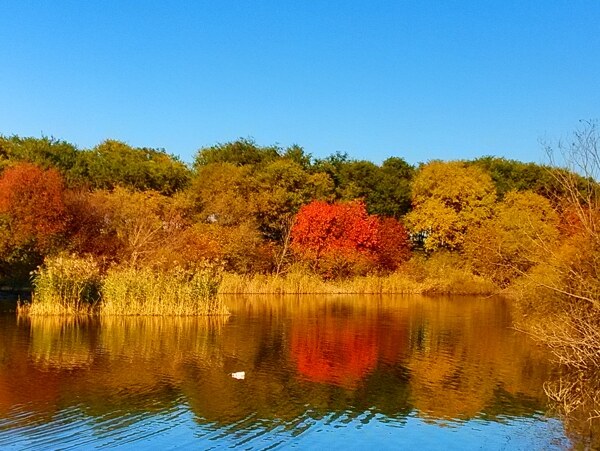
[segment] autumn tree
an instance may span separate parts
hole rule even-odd
[[[315,201],[300,209],[292,229],[292,247],[300,258],[311,263],[314,269],[332,275],[342,275],[354,269],[360,270],[372,265],[375,258],[375,252],[377,244],[377,231],[378,221],[376,217],[368,215],[364,203],[359,201],[345,203],[331,204]]]
[[[19,163],[4,170],[0,178],[0,275],[20,281],[27,280],[29,272],[41,263],[44,255],[57,249],[66,226],[66,219],[62,176],[54,169],[44,170],[30,163]]]
[[[376,251],[378,266],[380,269],[393,271],[397,269],[401,264],[409,259],[411,255],[410,241],[408,233],[403,224],[396,219],[388,217],[379,219],[377,227],[377,246]]]
[[[495,187],[489,175],[481,169],[459,161],[449,162],[433,161],[420,168],[412,183],[412,201],[413,209],[406,217],[406,222],[413,235],[422,237],[424,248],[428,251],[433,251],[438,249],[459,250],[463,248],[466,234],[470,228],[476,227],[486,219],[490,217],[496,197]]]
[[[562,163],[551,172],[564,192],[561,204],[563,215],[562,240],[550,243],[544,261],[531,271],[526,297],[523,301],[528,318],[537,318],[535,323],[526,323],[526,327],[536,337],[547,344],[561,362],[586,373],[581,377],[592,377],[600,364],[600,187],[600,133],[596,122],[585,122],[568,143],[560,143],[554,148],[547,149],[553,163],[557,157]]]
[[[141,192],[128,190],[124,188],[117,188],[112,191],[99,190],[90,194],[87,199],[88,208],[96,211],[90,223],[90,229],[80,231],[83,235],[79,240],[85,242],[82,238],[96,230],[103,239],[104,252],[111,250],[116,254],[112,258],[134,265],[140,262],[152,262],[160,248],[177,233],[190,225],[182,210],[186,207],[180,204],[178,197],[165,196],[155,191],[147,191]],[[101,218],[101,223],[94,223],[94,218]]]
[[[199,222],[217,222],[222,225],[231,226],[253,221],[256,209],[253,203],[253,194],[255,190],[255,183],[252,177],[252,168],[248,166],[237,166],[231,163],[213,163],[198,167],[195,176],[188,194],[192,197],[199,215]]]
[[[0,177],[0,212],[8,222],[13,241],[17,245],[32,243],[45,249],[50,243],[52,239],[65,230],[65,212],[62,176],[54,169],[43,170],[34,164],[26,163],[20,163],[5,170]]]
[[[465,242],[465,255],[472,262],[474,269],[502,286],[506,286],[517,278],[524,275],[537,264],[543,261],[559,238],[559,217],[548,199],[531,191],[517,192],[513,191],[506,194],[503,200],[494,207],[493,217],[470,231]]]

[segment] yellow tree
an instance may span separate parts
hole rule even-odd
[[[490,217],[496,198],[495,187],[490,176],[483,170],[474,166],[469,166],[459,161],[447,162],[433,161],[420,168],[414,179],[412,187],[412,201],[413,209],[406,217],[406,223],[413,234],[422,236],[425,249],[431,251],[443,248],[450,250],[462,250],[467,230],[477,226]]]
[[[550,252],[549,248],[554,245],[559,238],[559,218],[548,199],[530,191],[520,192],[513,191],[506,194],[502,202],[498,203],[494,209],[494,217],[470,231],[465,244],[465,253],[477,271],[490,278],[501,285],[507,285],[517,277],[524,274],[537,264],[544,260]]]

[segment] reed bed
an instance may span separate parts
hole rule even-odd
[[[228,273],[223,274],[219,268],[208,266],[192,271],[180,269],[162,270],[149,267],[118,266],[110,269],[102,277],[98,265],[91,259],[63,256],[47,260],[34,277],[34,294],[31,305],[19,306],[19,312],[31,315],[86,315],[93,314],[127,316],[141,315],[152,316],[176,316],[223,315],[229,313],[220,294],[460,294],[483,295],[497,293],[497,287],[491,282],[474,274],[451,257],[415,258],[392,274],[356,276],[352,278],[327,280],[305,268],[296,267],[284,275],[265,274],[243,275]]]
[[[99,268],[96,262],[89,258],[81,258],[66,256],[59,256],[47,260],[34,275],[33,281],[34,291],[31,304],[19,305],[18,312],[33,315],[86,315],[92,313],[100,299],[101,278]]]
[[[357,276],[352,278],[339,280],[325,280],[317,275],[308,273],[291,273],[284,275],[268,275],[258,274],[254,275],[224,274],[219,293],[224,294],[454,294],[487,295],[497,293],[498,289],[492,282],[463,270],[449,270],[445,273],[416,275],[409,272],[401,271],[387,275],[377,275]]]
[[[207,269],[192,273],[183,270],[159,271],[148,268],[127,268],[114,268],[108,271],[102,286],[102,300],[99,311],[101,315],[168,315],[175,316],[198,315],[220,315],[228,313],[227,308],[217,294],[220,281],[219,275],[211,269]]]
[[[195,315],[220,315],[229,313],[217,293],[221,278],[220,269],[211,267],[202,268],[192,272],[181,269],[162,270],[145,267],[120,266],[112,268],[102,276],[98,264],[91,259],[72,256],[59,256],[46,260],[36,273],[33,280],[34,290],[31,303],[18,305],[18,313],[23,315],[40,316],[62,315],[67,316],[78,316],[95,314],[108,315],[159,315],[172,316]]]

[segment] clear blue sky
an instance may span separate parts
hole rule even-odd
[[[161,147],[190,161],[197,148],[242,137],[253,137],[259,144],[300,145],[318,158],[341,150],[353,157],[380,162],[390,155],[400,156],[412,163],[434,159],[470,158],[490,154],[540,163],[544,158],[539,139],[566,137],[582,119],[600,118],[600,1],[361,1],[304,0],[248,1],[59,1],[1,0],[0,5],[0,134],[51,135],[88,148],[110,137],[137,146]]]

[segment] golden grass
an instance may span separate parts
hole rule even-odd
[[[377,275],[357,276],[349,279],[333,280],[324,280],[320,277],[305,270],[296,270],[283,275],[242,275],[229,273],[224,274],[219,290],[220,294],[459,294],[486,295],[498,292],[498,288],[490,281],[473,274],[467,269],[450,262],[441,263],[434,259],[410,262],[398,271],[388,275]]]
[[[18,305],[18,313],[33,315],[86,315],[92,313],[100,298],[99,293],[101,281],[99,267],[92,259],[67,256],[58,256],[46,261],[35,274],[33,280],[34,290],[31,305]]]
[[[108,315],[158,315],[173,316],[196,315],[221,315],[229,312],[217,294],[221,276],[218,268],[207,267],[193,272],[177,269],[167,271],[149,268],[117,267],[110,269],[106,275],[101,276],[98,265],[91,259],[72,256],[59,256],[46,260],[35,275],[33,296],[30,304],[19,304],[17,310],[20,315],[43,316],[59,315],[78,316],[95,314]]]
[[[430,258],[416,257],[392,274],[358,276],[346,279],[326,280],[304,268],[294,267],[286,275],[255,275],[221,274],[218,268],[207,267],[193,272],[177,269],[166,271],[146,267],[140,268],[125,266],[111,268],[104,277],[100,276],[97,265],[91,260],[74,257],[58,257],[48,260],[39,270],[34,281],[35,288],[32,304],[18,307],[19,313],[33,315],[86,315],[93,314],[127,316],[137,315],[158,316],[178,316],[221,315],[229,313],[219,294],[459,294],[484,295],[496,293],[499,289],[491,282],[474,274],[460,261],[460,257],[448,254],[440,254]]]
[[[175,316],[198,315],[220,315],[228,313],[227,308],[217,294],[219,284],[218,275],[209,269],[191,273],[181,270],[176,270],[167,272],[154,270],[149,268],[136,268],[126,267],[110,269],[103,281],[102,290],[102,300],[99,311],[101,315],[168,315]]]

